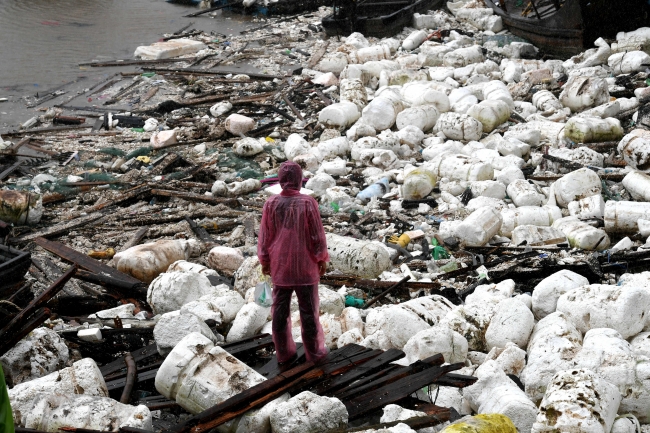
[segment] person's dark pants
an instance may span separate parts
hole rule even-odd
[[[275,346],[278,363],[288,362],[296,353],[296,345],[292,336],[291,313],[290,308],[292,292],[295,292],[298,300],[301,324],[302,342],[307,360],[315,362],[324,357],[328,352],[324,344],[324,334],[319,319],[319,307],[318,284],[298,286],[275,286],[273,290],[272,319],[272,336]]]

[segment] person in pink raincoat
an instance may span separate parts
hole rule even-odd
[[[301,166],[292,162],[286,162],[280,165],[278,176],[283,192],[268,199],[264,206],[258,241],[258,256],[264,275],[270,275],[274,285],[272,309],[272,333],[278,363],[291,362],[296,355],[296,345],[292,337],[291,328],[290,305],[292,293],[295,292],[299,306],[303,346],[308,361],[316,362],[324,357],[328,352],[324,344],[324,335],[319,320],[319,306],[318,285],[320,278],[325,272],[329,258],[325,235],[316,199],[300,193],[303,176]]]

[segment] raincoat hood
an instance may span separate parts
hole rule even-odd
[[[278,178],[283,191],[283,193],[291,191],[299,192],[301,188],[303,176],[302,169],[298,164],[290,161],[288,161],[281,164],[278,174]]]

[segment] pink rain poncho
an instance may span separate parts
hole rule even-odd
[[[263,266],[270,266],[271,277],[274,284],[272,312],[272,330],[278,362],[286,362],[296,354],[296,347],[291,334],[290,302],[292,292],[296,292],[300,312],[303,346],[308,361],[315,361],[323,357],[327,352],[324,343],[323,331],[319,321],[319,308],[318,285],[320,279],[319,262],[329,262],[325,235],[316,200],[300,193],[302,181],[302,170],[298,164],[291,162],[285,162],[280,167],[278,176],[282,189],[281,194],[271,197],[264,205],[258,241],[258,258]]]

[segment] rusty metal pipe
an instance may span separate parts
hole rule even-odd
[[[124,358],[125,363],[127,367],[127,373],[125,385],[122,394],[120,398],[120,402],[124,404],[128,404],[130,400],[132,391],[137,377],[137,367],[134,359],[131,353],[127,353]]]

